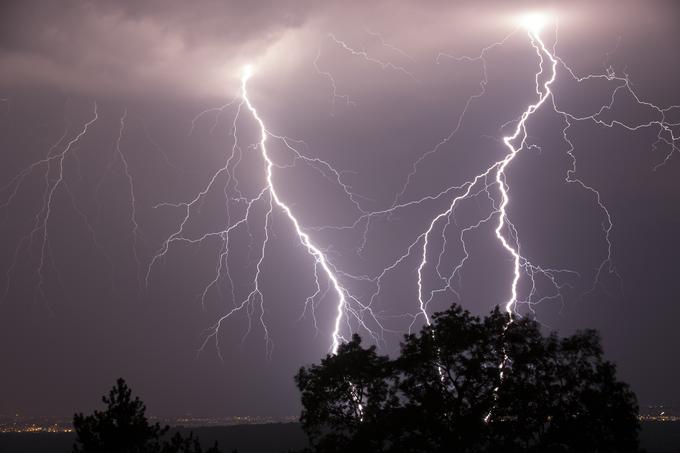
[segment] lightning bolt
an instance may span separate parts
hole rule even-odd
[[[139,238],[139,225],[137,221],[137,203],[135,193],[134,181],[128,160],[121,148],[121,144],[125,131],[128,112],[125,108],[119,122],[119,131],[115,146],[116,153],[122,165],[124,175],[128,186],[130,211],[130,222],[132,226],[132,234],[133,240],[131,246],[132,253],[136,267],[135,275],[137,280],[137,286],[141,288],[140,274],[141,270],[141,261],[137,253]]]
[[[40,252],[37,270],[38,283],[36,289],[36,294],[41,296],[43,300],[48,300],[44,291],[45,279],[45,271],[48,264],[48,259],[53,262],[49,240],[49,226],[54,208],[54,202],[57,191],[63,187],[70,199],[74,209],[84,221],[92,237],[95,246],[102,252],[102,246],[97,242],[95,232],[86,217],[77,206],[65,178],[65,161],[70,155],[75,158],[74,149],[77,144],[87,133],[90,128],[99,118],[97,102],[93,106],[93,115],[91,119],[84,123],[79,133],[65,144],[61,151],[57,151],[69,131],[64,133],[57,143],[50,147],[45,157],[33,163],[20,172],[6,185],[0,189],[0,193],[9,192],[7,197],[0,207],[1,210],[10,207],[28,176],[40,168],[44,169],[43,178],[44,187],[42,199],[42,206],[34,217],[32,229],[17,242],[12,261],[6,272],[5,287],[2,301],[6,298],[9,291],[12,275],[17,265],[17,259],[24,248],[31,250],[34,240],[38,240]]]
[[[390,216],[400,210],[423,204],[428,201],[439,200],[455,194],[446,209],[433,217],[424,231],[407,247],[406,251],[374,278],[376,289],[371,296],[369,306],[377,298],[382,289],[381,282],[385,276],[404,262],[420,244],[420,260],[416,269],[417,277],[418,311],[412,318],[409,331],[420,316],[428,326],[430,322],[428,306],[436,292],[450,291],[457,295],[451,284],[452,279],[459,274],[468,256],[464,235],[469,232],[491,221],[493,217],[497,217],[495,236],[502,247],[511,257],[513,265],[513,276],[510,288],[510,295],[504,306],[509,313],[515,313],[518,300],[518,286],[524,269],[529,275],[532,283],[530,297],[536,293],[536,275],[547,277],[559,290],[565,285],[558,280],[561,274],[576,272],[565,269],[544,268],[533,264],[521,254],[518,234],[508,215],[507,208],[510,200],[505,171],[517,155],[527,144],[526,124],[531,115],[544,104],[551,95],[551,86],[555,79],[557,62],[540,38],[538,31],[530,30],[529,39],[539,58],[539,71],[536,75],[536,92],[539,97],[536,102],[528,106],[517,121],[512,134],[501,138],[508,152],[501,160],[494,162],[482,172],[462,184],[448,187],[438,194],[407,202],[400,202],[419,166],[426,158],[437,152],[439,148],[451,140],[462,126],[465,114],[474,100],[484,95],[487,80],[485,55],[490,51],[508,41],[515,31],[498,42],[484,48],[477,57],[454,57],[441,53],[436,60],[446,57],[459,61],[482,62],[482,77],[479,90],[468,99],[453,131],[432,149],[424,153],[414,164],[401,191],[397,195],[394,203],[389,209],[366,213],[350,225],[329,228],[341,229],[357,227],[364,223],[363,239],[360,250],[366,245],[371,220],[379,216]],[[445,234],[457,207],[464,201],[481,195],[485,193],[494,210],[487,216],[461,230],[460,240],[466,255],[447,277],[443,276],[440,267],[447,243]],[[443,245],[439,252],[436,268],[436,273],[445,284],[444,288],[434,289],[427,297],[424,285],[424,274],[429,264],[428,257],[431,247],[431,236],[445,219],[445,224],[442,229]],[[550,62],[549,75],[543,83],[538,82],[540,77],[546,71],[545,60]],[[497,190],[497,201],[490,190]]]
[[[505,180],[505,170],[526,142],[526,121],[550,96],[550,86],[554,80],[556,62],[536,33],[530,33],[531,42],[540,58],[542,73],[544,55],[551,60],[552,75],[540,88],[538,80],[540,73],[536,75],[539,100],[527,108],[518,121],[513,134],[502,139],[510,151],[504,159],[496,162],[472,180],[426,199],[438,199],[458,191],[447,209],[433,218],[428,227],[408,248],[406,252],[377,276],[349,276],[377,284],[368,304],[361,304],[339,280],[339,271],[333,266],[325,252],[314,243],[289,206],[278,193],[273,179],[275,164],[266,148],[268,138],[282,141],[289,150],[293,150],[298,158],[306,159],[291,144],[291,139],[268,132],[263,120],[248,96],[248,82],[252,76],[252,68],[246,67],[241,78],[241,101],[238,105],[232,129],[235,137],[232,152],[225,166],[217,172],[203,191],[189,202],[175,205],[185,207],[185,217],[179,228],[168,240],[159,254],[154,257],[153,263],[167,252],[169,244],[176,241],[200,242],[211,235],[192,240],[182,236],[192,208],[210,190],[222,172],[227,173],[229,181],[234,178],[232,161],[240,150],[236,133],[238,116],[244,106],[259,126],[260,140],[256,145],[265,164],[266,185],[256,198],[245,199],[247,206],[245,216],[220,233],[225,242],[217,265],[215,277],[203,291],[202,301],[212,286],[217,284],[227,266],[229,234],[236,228],[246,223],[253,205],[266,199],[267,207],[265,218],[264,233],[251,291],[242,301],[224,315],[210,328],[200,351],[204,348],[208,340],[214,340],[219,352],[217,336],[224,321],[237,312],[245,310],[250,314],[255,305],[259,306],[261,323],[268,352],[270,339],[264,317],[263,296],[260,284],[261,267],[270,238],[269,233],[270,220],[274,206],[283,212],[294,228],[297,237],[314,263],[316,292],[306,300],[305,308],[321,293],[320,274],[328,280],[337,300],[336,312],[331,339],[331,352],[335,352],[342,341],[341,327],[346,312],[350,312],[358,319],[362,319],[358,312],[350,308],[348,300],[358,302],[360,310],[369,310],[382,288],[381,283],[384,276],[403,262],[418,244],[422,243],[422,258],[417,269],[419,313],[412,317],[411,327],[422,314],[426,323],[430,323],[427,307],[429,300],[424,297],[423,274],[426,267],[430,236],[438,223],[446,217],[449,222],[455,209],[461,201],[485,192],[493,202],[489,192],[494,185],[499,192],[501,200],[492,214],[474,225],[463,230],[461,235],[490,220],[493,214],[498,214],[498,224],[495,231],[497,239],[513,258],[514,270],[510,299],[505,304],[507,310],[512,312],[517,302],[517,288],[522,267],[547,276],[554,282],[560,270],[544,269],[533,265],[520,254],[516,231],[508,218],[506,209],[510,200]],[[342,183],[339,173],[324,161],[315,160],[333,173],[335,182],[339,183],[362,215],[352,225],[344,227],[324,227],[318,228],[355,228],[364,218],[368,227],[371,218],[422,203],[425,199],[394,205],[385,211],[365,212],[348,187]],[[372,64],[379,64],[382,69],[394,69],[404,72],[403,68],[376,60],[363,51],[354,50],[330,34],[330,39],[352,54]],[[481,91],[469,99],[464,112],[474,99],[484,94],[486,79],[486,65],[484,61],[484,80],[480,83]],[[506,41],[509,36],[502,41],[486,48],[478,58],[467,58],[471,61],[483,60],[484,53]],[[505,238],[503,234],[506,228],[511,228],[515,244]],[[210,109],[200,113],[199,117],[209,111],[222,111],[225,107]],[[338,96],[333,82],[333,99]],[[462,116],[452,136],[462,123]],[[519,138],[519,147],[513,144]],[[363,243],[367,242],[366,229]],[[364,322],[359,322],[368,330]]]
[[[266,203],[265,223],[263,230],[264,238],[261,245],[250,292],[244,299],[225,314],[207,331],[199,352],[203,350],[209,341],[214,341],[219,356],[223,357],[219,348],[218,335],[223,323],[237,312],[244,311],[248,314],[249,326],[246,336],[250,331],[250,317],[255,306],[259,309],[259,320],[264,333],[267,354],[271,354],[272,344],[265,318],[264,297],[261,287],[262,265],[270,238],[270,225],[274,207],[281,211],[293,227],[300,243],[313,261],[316,292],[306,299],[305,310],[311,305],[313,312],[313,300],[323,294],[321,278],[326,278],[337,299],[336,313],[332,330],[330,351],[335,353],[344,338],[341,332],[345,313],[352,313],[360,325],[371,331],[362,318],[362,312],[372,310],[353,297],[340,281],[338,274],[325,251],[315,244],[289,206],[278,193],[274,180],[274,171],[277,166],[270,156],[267,146],[268,139],[279,140],[288,151],[293,152],[296,160],[301,160],[315,168],[332,181],[338,183],[357,209],[361,210],[359,201],[347,185],[342,182],[341,174],[325,161],[303,155],[295,146],[305,143],[271,133],[248,96],[248,83],[253,73],[252,67],[246,66],[242,72],[240,97],[232,125],[234,140],[231,152],[224,167],[215,173],[203,191],[187,203],[161,203],[156,207],[167,206],[184,208],[184,216],[177,230],[166,240],[158,253],[153,257],[147,272],[146,281],[148,286],[152,268],[156,262],[166,255],[171,244],[176,242],[197,243],[212,237],[219,237],[224,243],[219,257],[214,279],[204,288],[200,298],[204,304],[209,290],[217,284],[222,276],[226,275],[230,281],[234,300],[233,283],[228,268],[229,242],[230,236],[235,229],[246,226],[256,203]],[[207,234],[195,239],[185,237],[185,227],[191,216],[192,210],[215,185],[220,177],[226,175],[227,179],[224,188],[225,196],[233,181],[237,181],[235,170],[242,153],[237,133],[237,122],[241,113],[245,108],[258,125],[260,138],[253,148],[259,150],[264,166],[265,185],[255,198],[248,198],[236,189],[238,200],[246,205],[245,214],[220,232]],[[209,109],[200,113],[199,117],[207,112],[219,110]],[[359,306],[353,308],[350,301]]]
[[[323,251],[313,244],[308,234],[303,231],[298,220],[290,208],[280,197],[272,180],[274,165],[267,152],[266,143],[268,134],[263,121],[248,97],[247,90],[247,83],[253,72],[246,69],[242,78],[242,97],[252,115],[259,125],[261,137],[259,144],[262,157],[266,164],[266,179],[269,192],[274,202],[285,214],[294,227],[299,240],[305,247],[307,251],[329,280],[337,298],[337,309],[332,333],[331,352],[336,353],[340,343],[343,339],[340,330],[344,312],[347,306],[347,296],[348,292],[340,283]],[[318,274],[317,276],[317,289],[318,287]]]
[[[372,65],[376,65],[383,70],[393,70],[401,73],[416,83],[422,83],[413,73],[403,66],[392,62],[379,59],[371,55],[365,50],[352,47],[347,42],[337,38],[335,34],[329,33],[327,36],[328,40],[350,55],[358,58]],[[313,62],[313,66],[317,74],[327,79],[331,88],[332,115],[334,115],[336,110],[336,102],[339,100],[345,103],[346,106],[356,107],[357,103],[351,98],[349,94],[341,93],[338,88],[338,84],[332,73],[320,67],[319,62],[322,53],[320,48]],[[411,62],[415,61],[412,57],[402,50],[395,46],[386,42],[382,35],[376,32],[369,30],[365,30],[368,35],[377,39],[381,46],[393,52],[398,54]]]
[[[541,24],[533,23],[524,25],[538,60],[538,70],[535,75],[535,90],[537,98],[518,117],[502,126],[513,125],[510,133],[499,138],[507,151],[504,156],[467,181],[446,188],[439,193],[404,202],[408,189],[422,162],[452,140],[463,125],[466,113],[474,101],[486,94],[487,74],[487,55],[513,37],[521,29],[516,29],[501,40],[486,47],[476,56],[457,57],[442,53],[437,56],[437,62],[445,58],[461,62],[480,63],[482,76],[478,90],[469,97],[451,133],[415,161],[392,205],[384,210],[368,211],[362,208],[361,199],[342,181],[341,173],[324,161],[310,158],[299,152],[296,146],[302,143],[270,132],[249,98],[247,88],[251,73],[246,69],[241,80],[241,98],[236,117],[244,106],[259,125],[261,139],[257,146],[265,165],[266,186],[257,198],[245,200],[250,208],[254,202],[268,202],[262,246],[251,293],[213,326],[209,337],[215,340],[222,322],[238,311],[259,303],[265,338],[269,342],[267,330],[263,320],[262,293],[260,288],[261,266],[269,236],[270,217],[274,207],[282,211],[293,226],[299,241],[314,262],[316,292],[305,301],[305,312],[310,308],[316,324],[314,301],[332,290],[336,299],[336,312],[331,338],[331,352],[335,352],[344,338],[340,331],[350,315],[379,343],[385,330],[381,322],[382,317],[371,309],[383,290],[383,279],[391,272],[403,265],[418,249],[420,258],[416,267],[417,313],[402,315],[410,319],[409,332],[419,319],[430,325],[429,306],[436,294],[449,292],[458,297],[454,281],[459,278],[469,256],[466,235],[484,225],[495,223],[494,238],[510,258],[512,274],[507,298],[502,304],[512,320],[519,315],[518,306],[523,303],[532,311],[535,304],[554,299],[564,302],[563,289],[574,287],[569,281],[581,275],[574,270],[536,265],[522,252],[520,234],[510,218],[508,210],[511,200],[506,171],[520,152],[537,146],[528,142],[527,123],[539,109],[548,106],[564,118],[563,136],[572,164],[566,173],[565,181],[589,192],[603,215],[602,229],[607,252],[597,271],[593,286],[594,290],[603,272],[618,275],[613,264],[611,236],[613,221],[599,191],[576,176],[576,155],[568,131],[573,122],[589,120],[608,127],[621,126],[631,130],[657,125],[662,133],[673,129],[664,120],[666,115],[676,107],[654,108],[663,116],[661,121],[635,125],[614,121],[607,123],[597,115],[578,117],[559,108],[553,96],[552,88],[560,68],[564,68],[579,82],[592,78],[604,77],[622,84],[613,91],[610,105],[602,108],[599,114],[611,108],[617,92],[624,87],[634,93],[628,79],[619,77],[610,71],[606,74],[578,77],[555,53],[556,42],[551,50],[540,36]],[[360,255],[368,242],[372,222],[379,217],[390,219],[398,212],[433,202],[440,202],[449,198],[446,208],[431,218],[426,227],[395,259],[374,275],[355,275],[342,271],[332,264],[327,251],[314,244],[309,231],[335,231],[361,229],[363,238],[357,250]],[[345,225],[331,225],[304,228],[277,190],[272,176],[277,167],[266,148],[267,139],[279,140],[302,161],[321,165],[331,181],[339,185],[352,201],[359,214],[355,221]],[[448,232],[455,220],[455,211],[462,203],[480,197],[492,207],[487,214],[460,229],[458,240],[464,253],[460,261],[447,273],[444,269],[443,260],[448,248]],[[416,80],[406,68],[371,57],[366,51],[354,49],[330,33],[327,37],[342,49],[365,62],[402,73]],[[340,279],[374,284],[374,288],[364,305]],[[318,66],[319,52],[314,61],[315,69],[331,81],[332,100],[342,99],[349,103],[349,95],[339,95],[331,72],[321,71]],[[215,277],[210,285],[217,284],[227,263],[228,247],[224,246]],[[426,289],[425,276],[431,266],[442,286]],[[430,263],[434,233],[438,231],[442,245],[438,250],[436,262]],[[538,281],[541,277],[556,289],[554,293],[540,295]],[[362,318],[367,312],[378,327],[378,332],[371,330]],[[529,291],[524,295],[520,294],[519,286],[523,279],[529,280]],[[231,229],[247,222],[248,213],[226,231],[227,238]],[[321,275],[331,283],[324,292],[320,280]],[[389,45],[378,34],[371,34],[378,37],[383,45],[399,50]],[[666,141],[675,146],[675,135]],[[228,164],[224,171],[231,172]]]
[[[345,51],[355,57],[357,57],[367,62],[378,66],[383,70],[392,70],[401,73],[415,82],[420,83],[417,77],[410,71],[403,66],[388,61],[384,61],[368,54],[367,50],[360,49],[356,49],[352,47],[344,41],[336,37],[333,33],[329,33],[327,38]],[[389,46],[390,48],[394,48],[394,46]],[[385,45],[384,41],[381,42]]]
[[[511,316],[511,322],[517,314],[518,303],[524,302],[529,306],[550,299],[562,299],[562,290],[572,285],[562,281],[568,276],[581,276],[573,270],[544,267],[532,263],[521,251],[519,233],[509,217],[508,210],[510,199],[506,170],[521,151],[532,146],[528,143],[527,122],[545,104],[551,105],[557,113],[563,113],[555,104],[551,87],[556,79],[558,66],[563,63],[546,45],[540,35],[540,27],[530,23],[526,27],[530,41],[539,60],[539,69],[535,76],[537,100],[528,106],[516,121],[511,134],[502,137],[501,141],[508,151],[506,155],[463,184],[449,187],[433,198],[438,198],[460,190],[445,210],[433,217],[428,226],[411,244],[404,255],[385,270],[389,271],[404,260],[418,244],[422,244],[419,264],[417,268],[418,305],[419,311],[411,323],[411,328],[418,317],[422,317],[426,324],[430,324],[428,306],[436,293],[450,291],[457,295],[451,283],[455,276],[460,277],[460,272],[469,256],[465,235],[496,218],[495,238],[504,251],[509,254],[512,264],[512,276],[507,300],[503,304],[504,308]],[[492,50],[506,43],[517,31],[517,29],[500,41],[487,46],[475,57],[455,57],[441,52],[437,57],[437,63],[443,58],[450,58],[456,61],[481,62],[482,74],[480,89],[469,98],[453,130],[433,148],[421,155],[414,163],[400,192],[398,192],[392,207],[384,212],[392,213],[412,204],[419,204],[430,197],[406,203],[402,201],[421,163],[451,141],[462,126],[466,112],[474,100],[484,95],[487,82],[486,55]],[[442,273],[442,259],[447,249],[447,230],[450,226],[457,207],[465,200],[469,200],[484,194],[492,207],[491,213],[460,230],[459,242],[464,253],[462,258],[448,275]],[[573,146],[567,135],[569,120],[575,118],[566,114],[563,135],[570,148],[567,152],[572,160],[572,166],[567,172],[566,181],[576,184],[593,194],[606,219],[602,224],[608,252],[595,277],[596,282],[603,269],[616,273],[612,260],[612,245],[610,235],[613,225],[611,216],[604,204],[598,191],[574,176],[576,171],[576,159]],[[437,228],[441,228],[441,247],[435,267],[435,273],[444,286],[432,290],[427,295],[424,286],[424,274],[427,268],[432,236]],[[536,278],[540,276],[546,278],[551,285],[556,288],[556,293],[533,300],[538,293]],[[529,279],[530,289],[526,298],[520,299],[519,285],[524,274]],[[366,216],[370,220],[372,213]]]
[[[503,161],[494,165],[497,169],[495,179],[501,195],[501,203],[499,207],[499,219],[495,234],[499,241],[512,257],[513,263],[513,278],[511,288],[511,295],[505,306],[507,313],[513,313],[517,300],[517,286],[520,279],[520,265],[527,260],[520,255],[518,242],[513,245],[504,237],[503,232],[507,225],[512,226],[508,219],[506,207],[510,201],[506,181],[505,170],[522,148],[526,146],[527,133],[526,128],[526,121],[548,98],[551,94],[550,88],[556,77],[556,71],[557,61],[546,47],[537,30],[531,29],[529,33],[531,44],[535,47],[540,59],[540,71],[536,76],[537,92],[541,96],[535,104],[531,104],[525,111],[518,122],[512,135],[503,137],[503,142],[508,148],[510,152]],[[542,90],[538,89],[538,79],[543,70],[544,56],[548,57],[550,61],[551,73],[549,79],[542,85]],[[520,142],[518,147],[512,144],[520,137]]]
[[[248,92],[254,73],[252,67],[243,68],[238,95],[221,106],[201,111],[192,119],[188,135],[197,134],[205,117],[213,118],[208,132],[212,134],[227,116],[231,119],[230,144],[222,166],[213,172],[197,194],[182,201],[157,203],[153,209],[174,209],[180,214],[178,223],[147,262],[146,275],[140,271],[144,257],[138,256],[139,227],[133,174],[124,146],[128,117],[127,110],[120,117],[116,142],[104,176],[118,160],[126,182],[124,189],[131,206],[129,222],[133,239],[132,250],[140,286],[142,279],[149,287],[155,267],[175,245],[199,245],[212,240],[219,244],[213,272],[197,295],[204,308],[213,290],[221,293],[225,280],[229,286],[231,303],[204,333],[199,352],[212,343],[222,358],[218,336],[226,321],[241,312],[247,316],[249,326],[243,337],[249,334],[254,320],[263,331],[266,355],[272,354],[274,345],[267,319],[263,280],[269,249],[275,237],[272,230],[279,215],[291,226],[295,239],[311,262],[313,289],[305,300],[301,316],[310,314],[318,331],[316,307],[329,297],[334,301],[328,349],[334,354],[350,332],[363,328],[377,344],[384,343],[385,319],[394,317],[407,320],[409,332],[419,323],[430,324],[431,303],[441,295],[459,298],[463,272],[472,252],[467,237],[487,227],[493,240],[508,259],[511,278],[501,304],[512,320],[546,300],[564,300],[564,293],[581,275],[574,270],[536,264],[522,247],[521,235],[512,221],[512,193],[508,173],[518,154],[539,146],[532,143],[528,131],[531,120],[542,109],[549,109],[563,120],[562,137],[570,162],[563,181],[589,194],[600,214],[604,251],[588,294],[603,285],[600,280],[609,274],[619,278],[614,263],[614,217],[607,208],[605,197],[577,172],[576,143],[571,134],[575,123],[591,123],[599,127],[635,132],[650,129],[656,132],[653,150],[663,149],[663,154],[652,170],[659,171],[680,151],[679,123],[671,119],[680,112],[680,106],[659,106],[640,97],[626,73],[620,74],[608,63],[612,53],[607,54],[603,73],[582,75],[575,72],[557,55],[557,21],[553,47],[548,46],[540,33],[548,21],[535,16],[503,38],[470,57],[438,53],[435,62],[449,61],[479,66],[479,83],[444,136],[414,159],[393,199],[379,209],[366,207],[367,198],[355,192],[345,176],[350,171],[336,168],[330,162],[314,156],[306,142],[270,131]],[[486,94],[488,58],[524,30],[539,67],[534,75],[535,95],[518,116],[501,126],[497,139],[502,145],[503,154],[464,180],[454,182],[438,192],[411,198],[410,191],[425,162],[444,150],[464,127],[469,109]],[[42,169],[42,202],[27,234],[19,240],[6,274],[4,300],[20,253],[38,241],[40,252],[37,292],[45,297],[45,273],[52,259],[48,232],[59,189],[69,195],[75,212],[83,219],[96,247],[104,254],[95,230],[75,202],[63,169],[68,158],[77,159],[76,146],[100,118],[95,102],[92,116],[71,139],[68,128],[43,158],[29,165],[0,190],[0,212],[10,208],[30,175]],[[304,226],[292,200],[287,200],[276,180],[277,171],[299,165],[307,166],[341,191],[356,211],[346,224]],[[320,232],[357,232],[356,255],[364,255],[379,221],[396,222],[401,214],[415,213],[420,222],[418,230],[373,269],[358,275],[341,268],[332,247],[323,245]],[[403,65],[376,57],[373,51],[355,48],[331,33],[323,41],[356,62],[421,84],[409,66],[416,60],[372,30],[366,32],[385,49],[402,57]],[[592,114],[571,114],[553,95],[557,78],[566,77],[579,84],[592,80],[606,81],[612,89],[608,101]],[[417,301],[411,312],[390,316],[376,309],[388,275],[405,267],[414,272]],[[192,234],[191,222],[213,191],[224,196],[224,224],[214,231]],[[242,295],[231,273],[234,234],[246,233],[250,239],[249,285]],[[328,81],[334,110],[336,102],[357,106],[354,96],[340,89],[331,71],[323,68],[320,49],[311,66]],[[238,176],[245,157],[255,157],[261,164],[262,183],[250,194]],[[625,97],[648,110],[651,119],[635,121],[615,119],[616,102]],[[480,204],[481,213],[470,219],[457,219],[457,209],[473,201]],[[241,121],[247,117],[257,125],[258,140],[248,142],[241,130]],[[415,209],[433,208],[433,213],[425,217]],[[460,255],[453,254],[453,247],[460,249]],[[546,282],[553,290],[542,289]],[[163,153],[167,165],[174,167]],[[161,152],[148,135],[147,139]]]

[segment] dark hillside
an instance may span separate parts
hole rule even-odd
[[[223,453],[229,453],[235,448],[241,453],[280,453],[289,449],[302,448],[306,444],[303,432],[297,423],[285,424],[253,425],[197,428],[193,430],[206,446],[217,440]],[[70,453],[75,436],[73,433],[1,433],[0,438],[0,453]],[[680,453],[680,422],[643,422],[640,438],[642,447],[646,449],[648,453]]]

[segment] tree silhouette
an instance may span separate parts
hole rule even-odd
[[[295,379],[302,393],[302,423],[314,452],[356,451],[387,452],[621,452],[638,452],[638,426],[636,398],[626,385],[616,379],[615,366],[604,360],[599,335],[590,329],[561,339],[554,334],[543,336],[537,323],[527,319],[510,320],[509,316],[496,309],[482,320],[455,305],[443,313],[436,314],[431,325],[423,328],[420,333],[405,336],[400,356],[392,360],[376,354],[375,347],[362,348],[360,338],[356,335],[334,355],[328,355],[320,364],[301,369]]]
[[[508,327],[506,376],[498,393],[499,403],[496,418],[505,422],[498,423],[495,431],[505,451],[521,451],[560,452],[564,451],[595,452],[638,452],[638,409],[635,396],[627,385],[617,380],[615,366],[604,359],[598,333],[593,330],[582,331],[562,339],[553,334],[543,338],[534,322],[521,320]]]
[[[122,378],[119,378],[107,397],[101,397],[107,408],[104,412],[95,410],[92,415],[75,414],[73,424],[77,437],[73,449],[73,453],[203,453],[200,444],[191,432],[187,439],[176,433],[168,442],[161,439],[169,430],[168,426],[161,427],[158,423],[150,424],[145,414],[146,408],[143,402],[138,397],[132,398],[131,390]],[[220,453],[216,445],[204,453]]]
[[[175,433],[169,442],[165,442],[161,448],[160,453],[203,453],[199,440],[190,432],[188,437],[184,437],[179,433]],[[217,447],[217,442],[214,446],[205,451],[205,453],[220,453]],[[235,449],[232,453],[237,453]]]
[[[506,319],[497,309],[483,321],[454,304],[447,312],[433,315],[433,324],[424,328],[419,335],[407,335],[402,343],[401,356],[395,360],[399,389],[403,402],[403,422],[399,432],[399,444],[408,446],[411,451],[422,451],[423,445],[429,445],[432,449],[464,451],[479,447],[480,442],[488,436],[489,426],[483,421],[493,407],[495,396],[494,389],[500,385],[499,365],[503,360],[502,333]]]
[[[360,448],[368,448],[372,451],[379,451],[379,441],[386,433],[377,434],[390,425],[382,418],[391,413],[398,403],[389,382],[393,372],[391,362],[385,357],[377,356],[374,345],[366,349],[361,347],[361,338],[355,334],[351,341],[340,345],[336,355],[330,355],[323,359],[320,365],[312,365],[309,369],[301,368],[295,379],[302,392],[302,402],[304,409],[301,416],[302,425],[311,442],[324,452],[345,452]]]

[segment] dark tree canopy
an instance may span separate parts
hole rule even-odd
[[[321,361],[321,365],[313,365],[308,369],[302,368],[296,377],[297,384],[302,390],[302,403],[305,409],[302,418],[303,427],[312,442],[320,451],[347,452],[360,447],[379,452],[381,439],[389,433],[381,431],[391,429],[388,420],[382,418],[389,416],[399,404],[390,381],[394,374],[393,365],[388,359],[377,355],[374,346],[367,349],[361,348],[361,340],[358,335],[354,335],[351,341],[340,345],[337,355],[329,356]]]
[[[448,311],[435,315],[431,326],[424,327],[420,333],[405,336],[399,357],[392,359],[377,354],[375,347],[363,348],[357,335],[340,347],[336,355],[328,355],[320,364],[301,369],[295,378],[303,396],[301,420],[314,452],[536,452],[621,453],[638,451],[638,409],[635,397],[627,385],[616,379],[615,366],[604,359],[599,336],[594,330],[578,332],[570,337],[543,336],[536,321],[516,319],[511,323],[508,315],[496,309],[482,320],[454,305]]]
[[[138,397],[132,398],[131,390],[121,377],[106,397],[101,398],[107,407],[105,411],[96,411],[91,415],[75,414],[73,424],[77,436],[76,443],[73,448],[73,453],[203,453],[199,442],[191,433],[186,439],[177,432],[170,440],[163,440],[163,436],[169,431],[169,426],[162,427],[157,423],[151,425],[145,415],[146,407]],[[220,453],[216,445],[205,452],[206,453]]]

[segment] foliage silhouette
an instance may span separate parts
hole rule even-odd
[[[358,335],[340,347],[336,355],[329,355],[319,364],[301,368],[296,377],[302,400],[301,422],[309,439],[311,451],[321,453],[346,451],[357,452],[540,452],[617,453],[638,452],[638,409],[635,396],[626,384],[617,380],[614,365],[604,359],[599,336],[594,330],[586,330],[565,338],[542,334],[537,323],[526,318],[512,320],[497,308],[481,320],[454,304],[448,311],[433,316],[432,325],[424,327],[420,333],[405,336],[399,357],[392,359],[377,354],[374,346],[363,348]]]
[[[191,432],[186,439],[177,432],[169,441],[163,439],[169,430],[168,426],[161,427],[158,423],[150,424],[145,414],[146,408],[143,402],[138,397],[132,398],[131,390],[121,377],[106,397],[101,398],[108,408],[103,412],[95,410],[92,415],[75,414],[73,424],[77,437],[73,449],[73,453],[203,453],[200,443]],[[204,453],[219,453],[216,445]]]
[[[393,364],[385,357],[378,356],[375,351],[375,345],[363,350],[359,335],[354,335],[351,341],[340,345],[337,355],[330,355],[323,359],[320,365],[313,365],[308,369],[302,368],[296,376],[297,385],[302,389],[302,402],[304,409],[301,419],[304,429],[310,440],[322,452],[345,452],[362,448],[379,451],[381,438],[389,433],[380,433],[390,425],[382,417],[389,416],[399,404],[389,379],[394,375]]]

